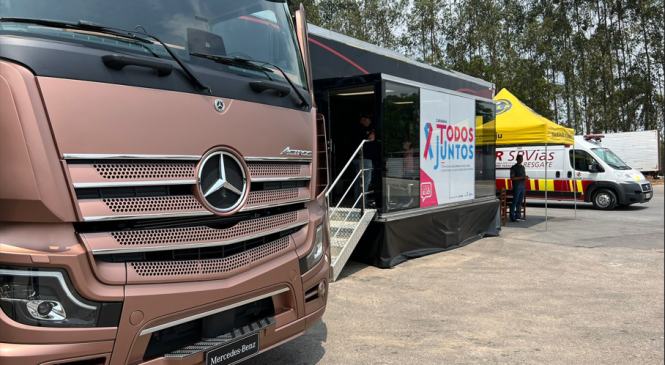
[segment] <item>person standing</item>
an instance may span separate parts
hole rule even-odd
[[[526,174],[525,168],[523,165],[523,156],[521,154],[517,156],[515,165],[511,167],[511,178],[513,186],[513,198],[510,210],[510,222],[516,222],[523,220],[521,216],[522,205],[525,197],[526,189],[526,181],[530,179]]]
[[[361,160],[360,155],[355,156],[354,162],[355,172],[354,179],[363,168],[364,170],[364,191],[367,192],[372,179],[373,159],[373,143],[365,143],[362,162],[363,166],[361,168]],[[374,131],[371,129],[372,121],[370,114],[362,114],[360,118],[359,123],[355,128],[354,135],[354,144],[357,148],[363,141],[368,140],[373,142],[375,139]],[[362,177],[359,177],[354,184],[354,202],[357,201],[362,193],[361,186],[361,181]],[[366,204],[367,202],[367,196],[364,197]]]

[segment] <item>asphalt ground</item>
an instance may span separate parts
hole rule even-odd
[[[322,320],[296,340],[249,360],[246,364],[626,364],[664,364],[664,186],[656,186],[654,199],[650,203],[606,212],[596,211],[589,205],[580,205],[576,216],[571,203],[550,203],[548,211],[550,218],[545,232],[545,207],[543,203],[529,202],[527,222],[512,224],[504,228],[500,237],[487,238],[462,248],[410,261],[388,271],[349,262],[339,281],[331,285],[327,311]]]

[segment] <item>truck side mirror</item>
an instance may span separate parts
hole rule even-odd
[[[593,173],[597,173],[600,172],[600,167],[598,163],[596,162],[595,162],[589,165],[589,172]]]

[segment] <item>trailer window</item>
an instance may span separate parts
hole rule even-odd
[[[390,212],[416,208],[420,207],[420,112],[420,88],[389,82],[385,83],[386,92],[383,111],[384,115],[383,122],[383,141],[384,181],[385,211]]]
[[[476,198],[494,196],[496,193],[495,181],[496,177],[496,162],[495,158],[496,154],[496,131],[494,123],[496,119],[496,104],[487,102],[476,101],[476,151],[475,155],[476,169]]]

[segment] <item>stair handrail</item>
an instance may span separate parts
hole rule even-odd
[[[331,240],[332,243],[336,239],[340,232],[344,227],[350,216],[353,211],[351,209],[338,228]],[[357,205],[359,200],[362,199],[364,200],[364,195],[360,195],[360,196],[356,201],[353,206]],[[364,215],[364,213],[360,215]],[[331,216],[332,218],[332,213]]]
[[[368,140],[363,140],[358,147],[345,166],[339,174],[335,181],[331,184],[325,196],[327,199],[331,193],[336,185],[339,181],[348,168],[352,163],[360,151],[364,151],[364,146],[366,143],[370,143],[374,141]]]
[[[371,143],[374,141],[368,140],[363,140],[352,155],[333,183],[329,187],[325,195],[329,207],[330,205],[330,195],[333,191],[335,187],[341,179],[343,175],[353,162],[358,154],[360,153],[360,165],[359,171],[352,183],[347,189],[333,211],[329,215],[330,218],[335,214],[342,202],[349,192],[354,186],[359,177],[362,179],[361,184],[361,194],[360,196],[364,198],[366,194],[364,180],[364,172],[373,170],[371,169],[364,169],[364,147],[366,143]],[[362,199],[361,214],[364,214],[365,210],[365,199]],[[356,201],[352,207],[352,209],[357,205],[358,201]]]
[[[329,222],[338,210],[341,204],[349,193],[354,187],[359,178],[361,179],[361,193],[347,213],[342,222],[332,237],[331,242],[335,240],[347,222],[358,202],[362,202],[361,207],[361,216],[365,215],[365,198],[367,194],[365,190],[365,172],[373,170],[373,169],[364,169],[364,147],[366,143],[371,143],[374,141],[368,140],[363,140],[339,174],[335,181],[331,185],[325,195],[329,207],[330,205],[330,195],[337,184],[341,179],[343,175],[359,154],[360,154],[359,169],[358,173],[355,177],[350,185],[347,189],[338,203],[333,210],[327,212],[328,220]]]
[[[356,176],[349,187],[340,199],[338,203],[332,211],[330,215],[331,217],[335,214],[346,197],[349,193],[356,182],[361,176],[365,171],[365,169],[361,169]],[[356,206],[357,205],[357,201],[353,204],[352,208]],[[330,206],[329,202],[328,201],[328,206]],[[362,197],[365,194],[361,194]],[[364,190],[364,185],[362,189]]]

